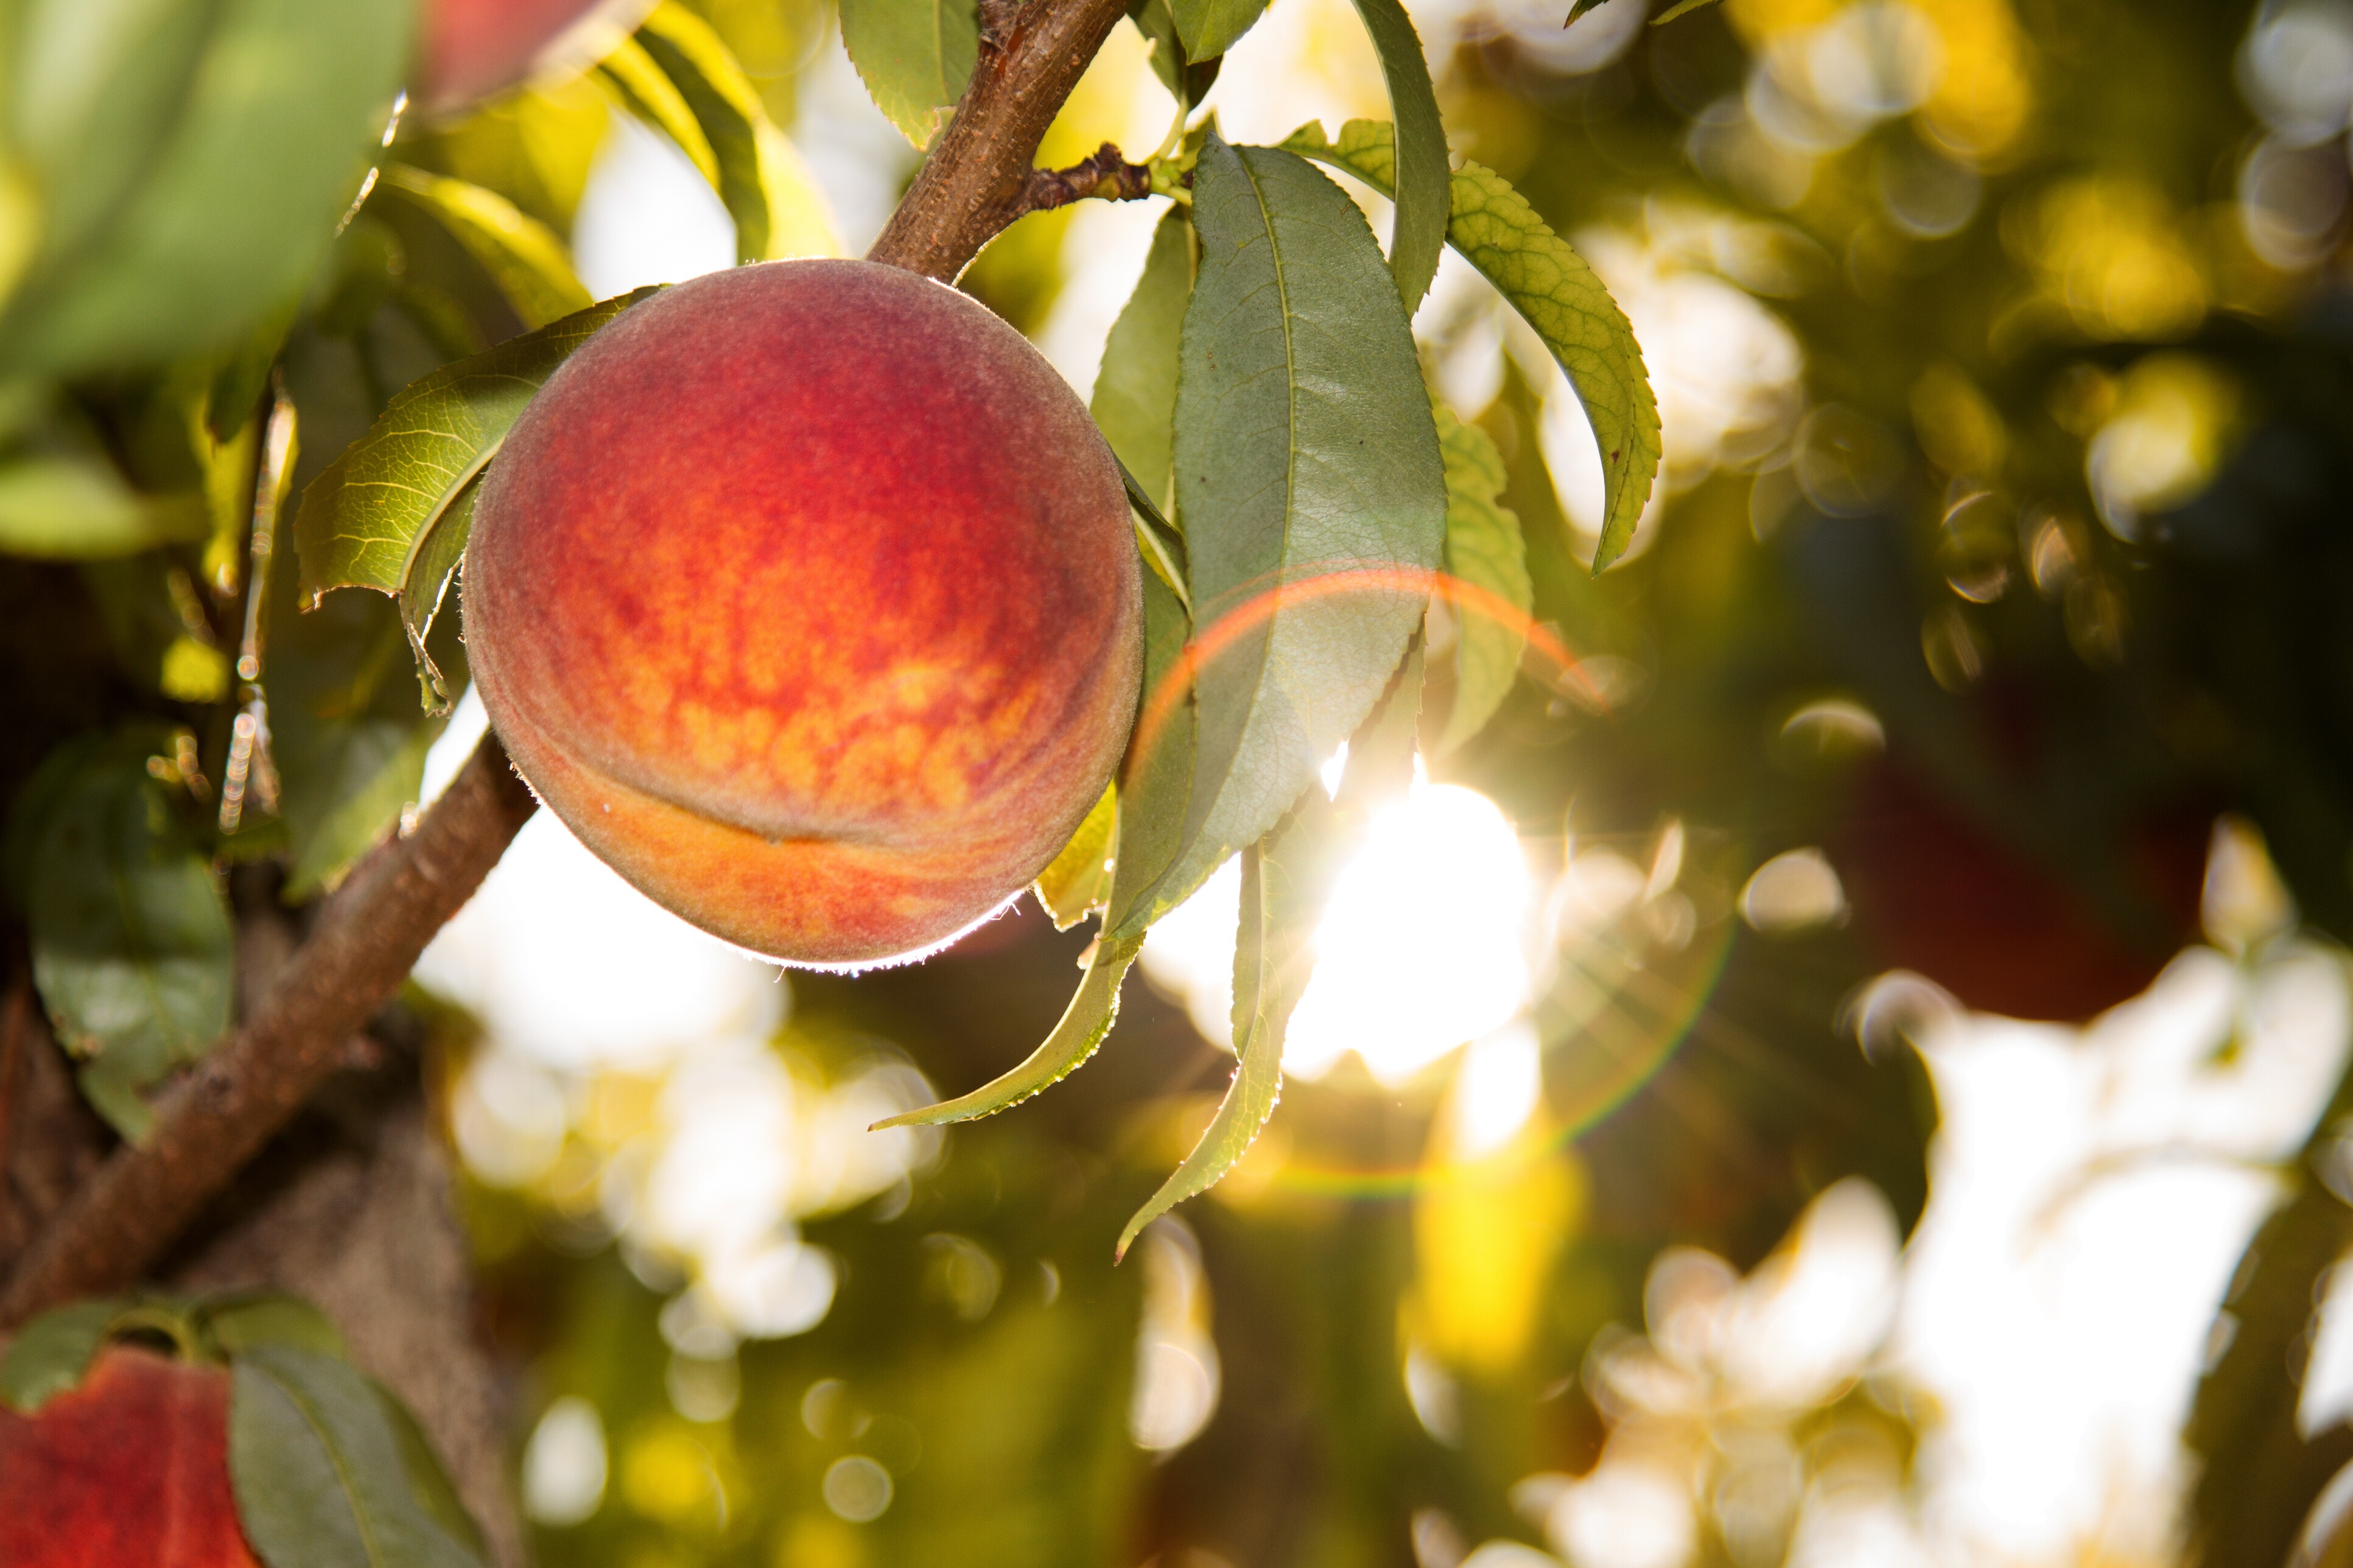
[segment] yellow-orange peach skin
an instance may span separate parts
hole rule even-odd
[[[1118,467],[1082,403],[1022,337],[967,296],[910,273],[866,262],[810,260],[745,267],[681,284],[634,307],[586,343],[543,385],[485,477],[466,552],[462,594],[468,658],[492,722],[525,780],[589,847],[654,900],[728,942],[792,964],[847,968],[921,956],[1002,907],[1043,868],[1103,792],[1133,724],[1141,668],[1139,568]]]

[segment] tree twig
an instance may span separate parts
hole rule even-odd
[[[1150,172],[1147,166],[1127,163],[1115,144],[1105,142],[1092,156],[1063,170],[1032,169],[1003,220],[1008,224],[1029,213],[1060,207],[1082,199],[1136,200],[1150,195]]]
[[[1035,154],[1047,128],[1127,6],[1124,0],[1030,0],[1018,7],[1005,0],[989,0],[984,7],[980,54],[968,89],[868,258],[950,282],[996,233],[1025,212]]]
[[[431,936],[465,903],[536,805],[494,737],[486,736],[442,798],[425,813],[412,834],[385,845],[326,905],[311,933],[251,1018],[231,1035],[164,1100],[146,1142],[117,1151],[29,1247],[0,1295],[0,1331],[13,1328],[41,1310],[131,1284],[344,1060],[344,1045],[396,991]]]

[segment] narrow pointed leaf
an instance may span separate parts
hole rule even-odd
[[[1209,61],[1221,56],[1251,27],[1267,8],[1268,0],[1169,0],[1172,16],[1188,61]]]
[[[522,212],[504,196],[473,184],[390,163],[382,169],[382,184],[429,212],[484,269],[527,327],[537,329],[589,307],[594,302],[575,274],[566,246],[548,226]]]
[[[338,1359],[288,1343],[252,1346],[234,1363],[229,1422],[229,1465],[240,1523],[257,1553],[269,1568],[480,1568],[481,1560],[435,1521],[415,1494],[398,1432],[387,1419],[374,1387],[353,1368]]]
[[[1127,1223],[1114,1250],[1120,1257],[1150,1222],[1222,1179],[1244,1155],[1271,1116],[1280,1094],[1283,1045],[1290,1020],[1313,975],[1313,936],[1321,920],[1343,844],[1339,814],[1320,790],[1313,790],[1276,831],[1243,852],[1240,915],[1235,962],[1234,1019],[1238,1068],[1209,1126],[1181,1165]]]
[[[1396,133],[1392,191],[1397,204],[1389,259],[1392,272],[1409,316],[1417,309],[1434,277],[1450,223],[1451,184],[1447,141],[1421,42],[1400,0],[1356,0],[1357,8],[1378,54],[1390,100]]]
[[[1116,817],[1116,786],[1108,786],[1068,844],[1037,879],[1035,892],[1058,930],[1067,930],[1100,908],[1108,887],[1108,863]]]
[[[1267,834],[1378,699],[1419,618],[1442,547],[1446,503],[1442,462],[1402,305],[1362,215],[1337,187],[1295,155],[1270,148],[1233,148],[1211,133],[1197,167],[1193,208],[1204,260],[1184,326],[1174,458],[1197,631],[1187,660],[1198,717],[1192,783],[1179,847],[1155,884],[1113,921],[1113,936],[1134,935],[1189,895],[1232,853]]]
[[[617,44],[596,67],[596,73],[631,112],[676,145],[716,192],[721,179],[716,154],[681,90],[636,37]]]
[[[1593,562],[1597,573],[1622,554],[1649,498],[1662,452],[1656,401],[1631,326],[1592,269],[1501,176],[1469,160],[1452,176],[1448,240],[1489,279],[1533,327],[1568,376],[1597,437],[1604,476],[1605,523]],[[1344,124],[1337,142],[1327,141],[1319,123],[1303,126],[1282,143],[1292,152],[1346,170],[1386,195],[1394,193],[1394,133],[1380,121],[1355,121]]]
[[[1533,590],[1519,520],[1499,501],[1506,476],[1500,452],[1485,432],[1462,423],[1441,405],[1437,414],[1450,496],[1445,554],[1447,573],[1476,592],[1459,594],[1451,604],[1458,631],[1453,649],[1454,693],[1447,724],[1434,750],[1443,756],[1477,734],[1513,689],[1526,640],[1526,616],[1533,604]]]
[[[1120,942],[1098,942],[1078,991],[1055,1028],[1032,1055],[1014,1069],[967,1095],[874,1123],[874,1130],[969,1121],[992,1114],[1025,1100],[1068,1076],[1092,1055],[1115,1021],[1121,981],[1142,945],[1141,937]]]
[[[918,149],[927,148],[939,133],[968,82],[977,57],[977,22],[974,0],[843,0],[839,11],[844,46],[873,100],[885,115]]]
[[[1090,409],[1114,453],[1164,516],[1174,509],[1171,457],[1183,321],[1195,279],[1191,221],[1182,207],[1173,206],[1157,226],[1138,285],[1110,331]]]
[[[1675,4],[1652,19],[1652,26],[1662,26],[1715,3],[1717,0],[1678,0]],[[1580,0],[1579,10],[1596,3],[1599,0]]]
[[[713,184],[737,227],[737,258],[744,263],[796,255],[833,254],[835,247],[822,199],[788,142],[769,121],[758,93],[719,35],[702,19],[672,0],[657,9],[639,28],[635,39],[676,88],[696,123],[712,159]]]

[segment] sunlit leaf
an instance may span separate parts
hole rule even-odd
[[[1621,555],[1647,503],[1662,455],[1660,416],[1641,352],[1623,313],[1588,266],[1501,176],[1467,159],[1453,177],[1448,238],[1527,320],[1567,374],[1584,407],[1599,445],[1604,479],[1605,524],[1593,559],[1597,572]],[[1291,151],[1348,171],[1387,195],[1395,191],[1392,128],[1379,121],[1352,121],[1343,126],[1337,143],[1326,140],[1320,124],[1303,125],[1282,144]]]
[[[0,1403],[24,1415],[36,1415],[47,1401],[78,1386],[108,1337],[110,1328],[124,1305],[120,1300],[81,1301],[47,1311],[27,1321],[16,1334],[0,1361]]]
[[[1449,574],[1492,599],[1463,595],[1451,602],[1457,630],[1453,650],[1454,694],[1447,725],[1434,749],[1441,756],[1468,741],[1482,728],[1513,688],[1526,640],[1526,616],[1533,603],[1533,587],[1518,518],[1498,500],[1507,481],[1502,457],[1490,437],[1439,405],[1437,415],[1449,496],[1445,563]],[[1508,607],[1516,617],[1497,613]]]
[[[336,587],[369,587],[400,599],[412,643],[419,652],[464,539],[436,536],[460,531],[471,514],[468,489],[495,455],[513,422],[549,374],[595,331],[653,289],[644,289],[590,308],[427,376],[397,395],[364,437],[330,465],[306,489],[294,526],[301,604],[310,608]],[[428,684],[438,682],[427,663]]]
[[[885,115],[918,149],[927,148],[939,133],[968,82],[977,57],[977,20],[974,0],[843,0],[839,14],[844,46],[873,100]]]
[[[1390,188],[1397,201],[1389,265],[1409,316],[1417,309],[1433,279],[1449,226],[1451,189],[1447,142],[1421,42],[1400,0],[1356,0],[1357,8],[1378,54],[1389,97],[1396,134]]]
[[[1283,1043],[1290,1020],[1314,973],[1313,933],[1320,922],[1343,843],[1339,815],[1321,790],[1309,790],[1293,813],[1267,839],[1243,851],[1240,923],[1235,960],[1233,1020],[1238,1065],[1226,1094],[1196,1147],[1156,1193],[1128,1220],[1115,1248],[1120,1257],[1151,1221],[1220,1181],[1247,1152],[1271,1116],[1280,1092]]]
[[[1142,945],[1141,937],[1118,941],[1102,940],[1094,947],[1080,985],[1060,1021],[1032,1055],[1015,1068],[969,1094],[874,1123],[875,1130],[903,1126],[941,1124],[978,1119],[1018,1104],[1065,1078],[1091,1058],[1115,1021],[1121,982]]]
[[[1140,280],[1108,335],[1090,407],[1094,418],[1119,459],[1166,516],[1174,510],[1171,458],[1181,337],[1186,307],[1193,287],[1194,260],[1191,224],[1183,207],[1172,207],[1156,226]]]
[[[1676,0],[1676,3],[1652,19],[1652,26],[1663,25],[1713,4],[1717,0]],[[1600,0],[1579,0],[1577,10],[1581,12]]]
[[[30,46],[17,68],[37,82],[48,139],[34,167],[44,190],[75,187],[86,167],[103,195],[36,263],[0,327],[0,361],[58,374],[224,349],[295,294],[318,265],[375,152],[416,37],[415,7],[405,0],[229,0],[216,7],[173,7],[153,21],[154,8],[110,4],[93,18],[89,0],[46,0],[26,21]],[[168,52],[198,47],[183,81]],[[94,58],[80,54],[93,34],[106,41]],[[213,22],[200,36],[190,18],[209,13]]]
[[[286,1343],[255,1345],[237,1357],[233,1368],[228,1435],[229,1466],[240,1524],[269,1568],[480,1568],[481,1558],[452,1537],[421,1504],[411,1482],[398,1434],[367,1380],[342,1360]]]
[[[716,155],[683,93],[637,38],[621,41],[598,64],[596,71],[633,113],[670,140],[716,191],[721,180]]]
[[[381,186],[411,199],[437,218],[485,270],[527,327],[537,329],[591,306],[592,299],[575,275],[566,246],[550,228],[524,214],[502,195],[470,184],[394,163],[384,165]]]
[[[21,867],[35,983],[62,1045],[95,1075],[97,1107],[130,1139],[143,1135],[148,1115],[135,1094],[205,1052],[227,1027],[234,981],[234,932],[227,904],[203,855],[149,763],[174,755],[172,733],[157,725],[84,737],[52,753],[17,803],[10,822],[11,863]]]
[[[1189,61],[1206,61],[1220,57],[1251,27],[1267,8],[1268,0],[1169,0],[1175,25]]]
[[[1198,741],[1181,846],[1155,885],[1113,923],[1113,935],[1134,935],[1193,892],[1232,852],[1269,832],[1377,700],[1419,617],[1442,546],[1446,504],[1442,462],[1403,310],[1363,216],[1329,180],[1289,153],[1231,146],[1211,134],[1196,172],[1194,219],[1201,233],[1203,263],[1184,327],[1174,456],[1197,629],[1189,661],[1198,710]]]
[[[736,226],[739,262],[835,253],[837,248],[823,198],[788,142],[770,121],[755,89],[718,35],[700,17],[672,0],[657,9],[639,28],[635,39],[675,86],[713,158],[714,185]]]
[[[1103,905],[1108,884],[1107,865],[1116,817],[1116,786],[1108,786],[1069,842],[1037,879],[1036,893],[1058,930],[1068,930]]]

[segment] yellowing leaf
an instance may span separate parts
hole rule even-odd
[[[1440,405],[1436,411],[1446,474],[1449,504],[1445,556],[1449,574],[1476,592],[1457,594],[1450,602],[1459,628],[1453,650],[1454,694],[1447,725],[1434,750],[1442,756],[1472,738],[1491,718],[1514,683],[1526,638],[1526,617],[1533,603],[1533,588],[1518,518],[1497,500],[1506,480],[1502,456],[1485,432],[1461,421]]]
[[[1036,893],[1059,931],[1069,929],[1102,905],[1110,879],[1107,865],[1116,817],[1116,786],[1110,784],[1066,846],[1036,880]]]
[[[527,327],[537,329],[589,306],[592,299],[575,275],[567,247],[549,227],[522,212],[501,195],[462,181],[390,163],[382,171],[382,185],[415,202],[437,218],[485,270]]]

